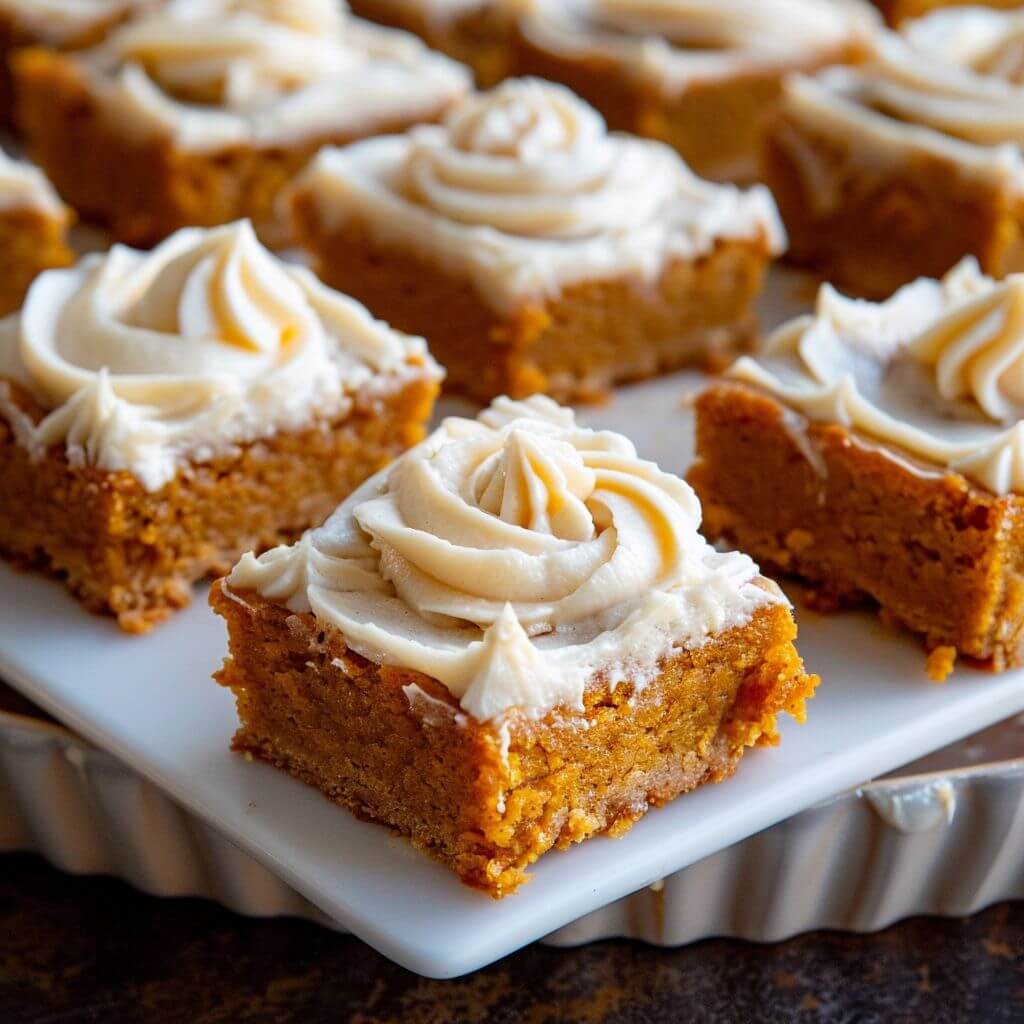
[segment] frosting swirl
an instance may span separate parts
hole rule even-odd
[[[41,447],[63,442],[71,457],[112,470],[127,469],[153,490],[171,479],[183,461],[209,458],[235,444],[343,412],[348,393],[378,372],[397,369],[411,359],[424,363],[423,343],[408,341],[372,319],[363,307],[319,283],[309,271],[280,261],[260,245],[247,221],[211,230],[184,229],[147,254],[116,245],[109,253],[85,258],[74,268],[43,273],[32,286],[20,315],[6,322],[0,345],[0,374],[22,382],[52,412],[31,430],[30,442]]]
[[[954,469],[997,494],[1024,493],[1024,274],[996,282],[981,273],[974,258],[966,258],[941,281],[922,279],[900,290],[887,302],[876,304],[844,298],[827,286],[821,290],[815,316],[799,318],[772,335],[759,358],[742,357],[728,374],[767,389],[813,420],[839,422],[937,465]]]
[[[484,721],[513,708],[540,715],[559,704],[580,707],[585,686],[601,671],[610,681],[651,675],[676,643],[701,643],[709,634],[746,620],[757,605],[780,598],[757,584],[757,568],[745,555],[717,553],[699,536],[700,504],[687,483],[638,458],[632,444],[620,435],[577,427],[570,412],[541,397],[518,403],[500,400],[478,421],[454,419],[349,498],[323,526],[292,547],[243,558],[227,580],[233,590],[255,589],[295,611],[308,611],[340,630],[349,645],[369,658],[426,673],[443,682],[469,712]]]
[[[127,123],[172,132],[180,145],[200,149],[247,141],[273,143],[359,129],[399,116],[414,119],[433,115],[468,88],[468,73],[454,62],[428,50],[415,37],[351,18],[337,0],[170,0],[151,14],[135,19],[111,34],[103,45],[83,55],[82,64],[92,75],[96,90]]]
[[[679,189],[684,177],[681,166],[667,151],[608,134],[601,115],[564,87],[534,79],[510,80],[489,92],[467,98],[448,113],[443,128],[424,127],[414,132],[404,171],[408,193],[418,202],[456,222],[493,227],[504,232],[542,238],[576,238],[644,222]]]
[[[38,40],[54,44],[73,43],[93,35],[133,12],[154,6],[160,0],[0,0],[0,10],[10,15],[19,27],[27,28]]]

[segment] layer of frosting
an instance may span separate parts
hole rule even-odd
[[[750,69],[812,66],[831,56],[841,57],[847,48],[863,45],[880,24],[876,12],[860,0],[763,0],[755,4],[745,0],[525,0],[519,23],[524,36],[540,48],[566,56],[596,54],[620,60],[632,72],[671,93],[693,82],[728,76]]]
[[[124,17],[145,9],[154,7],[159,0],[0,0],[0,15],[4,15],[35,41],[57,44],[70,43],[87,40],[98,31],[102,30]]]
[[[137,19],[113,33],[104,44],[80,58],[94,89],[114,116],[139,131],[169,133],[182,148],[202,150],[237,144],[284,144],[333,135],[362,132],[383,124],[431,118],[470,87],[469,73],[462,66],[429,50],[416,37],[352,18],[337,0],[171,0],[153,14]]]
[[[107,254],[86,257],[72,268],[45,272],[32,284],[21,313],[0,322],[0,375],[27,388],[49,413],[35,425],[4,396],[0,405],[22,443],[36,453],[61,444],[72,462],[133,473],[147,489],[156,490],[187,466],[234,450],[236,445],[345,414],[356,390],[385,384],[383,374],[438,373],[421,340],[400,335],[370,316],[363,306],[321,284],[309,270],[283,262],[261,246],[247,221],[218,228],[181,230],[149,253],[115,245]]]
[[[0,210],[29,209],[41,212],[52,217],[65,219],[67,212],[54,189],[42,171],[27,161],[15,160],[0,149]]]
[[[722,238],[763,238],[773,254],[784,247],[784,234],[771,196],[762,186],[743,191],[698,180],[672,149],[660,143],[608,132],[599,114],[561,85],[522,78],[460,101],[440,126],[418,126],[405,135],[373,139],[341,149],[324,149],[299,180],[297,189],[312,196],[328,226],[356,218],[383,240],[439,260],[452,272],[470,276],[495,307],[505,310],[526,298],[554,294],[571,281],[613,275],[656,276],[669,258],[702,256]]]
[[[540,717],[553,708],[581,709],[586,686],[600,679],[612,686],[628,681],[641,690],[675,648],[700,645],[715,633],[747,622],[758,606],[784,600],[744,554],[715,552],[699,534],[700,504],[687,483],[640,459],[626,437],[577,427],[572,412],[540,396],[521,403],[501,398],[476,420],[448,419],[441,428],[346,500],[321,528],[308,532],[295,546],[275,548],[258,558],[246,554],[227,579],[232,592],[256,591],[296,612],[312,611],[319,621],[340,631],[349,646],[370,660],[427,674],[443,683],[467,712],[480,720],[498,719],[509,711]]]
[[[729,376],[762,387],[814,421],[839,423],[933,465],[955,470],[996,494],[1024,493],[1024,274],[996,281],[982,274],[974,258],[968,257],[939,281],[924,278],[899,290],[889,300],[878,304],[843,297],[827,285],[820,290],[815,314],[796,319],[770,336],[760,357],[743,357],[729,370]]]

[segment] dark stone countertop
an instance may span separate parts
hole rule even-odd
[[[670,951],[617,940],[564,951],[534,945],[478,973],[448,982],[425,980],[393,965],[355,939],[296,920],[247,920],[203,901],[150,899],[109,878],[68,878],[32,855],[10,854],[0,858],[0,1021],[4,1024],[114,1024],[137,1021],[224,1024],[264,1021],[276,1024],[514,1024],[613,1024],[757,1024],[761,1022],[927,1024],[1024,1022],[1024,903],[998,905],[967,920],[915,919],[868,937],[816,932],[772,947],[717,939]]]

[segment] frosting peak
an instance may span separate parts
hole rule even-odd
[[[959,471],[995,493],[1024,493],[1024,463],[1021,426],[1024,415],[1024,274],[996,282],[981,273],[974,258],[966,258],[940,281],[922,279],[902,289],[883,304],[847,299],[827,287],[822,290],[815,315],[786,324],[767,341],[762,357],[739,359],[729,374],[765,388],[812,419],[842,423],[930,462]]]
[[[686,483],[641,459],[624,436],[578,428],[568,412],[540,399],[519,403],[501,402],[479,421],[452,420],[343,503],[322,528],[307,535],[306,545],[242,560],[227,580],[231,589],[254,589],[296,610],[306,601],[318,618],[338,628],[349,645],[371,659],[423,672],[443,682],[469,712],[486,720],[514,707],[539,715],[562,703],[579,708],[585,686],[602,672],[611,684],[626,676],[641,685],[678,643],[701,644],[710,633],[745,620],[760,603],[779,599],[756,584],[757,568],[744,555],[719,555],[699,536],[700,504]],[[301,558],[313,571],[296,571],[292,557]]]
[[[167,482],[184,460],[207,458],[241,442],[306,425],[320,416],[340,415],[351,391],[379,372],[399,369],[411,358],[429,367],[421,342],[408,341],[373,320],[359,304],[326,288],[307,270],[284,263],[260,245],[247,221],[214,229],[184,229],[147,254],[116,245],[106,254],[87,257],[72,269],[44,272],[31,287],[21,314],[6,321],[0,339],[0,375],[21,382],[52,412],[32,431],[31,442],[44,447],[63,441],[70,457],[111,470],[129,470],[152,490]]]
[[[413,199],[456,222],[493,227],[506,233],[545,238],[577,238],[644,222],[679,189],[685,174],[681,164],[660,147],[609,135],[600,114],[564,87],[534,79],[509,80],[490,92],[468,97],[449,112],[442,128],[424,127],[414,132],[404,171],[408,190]]]
[[[31,163],[13,159],[0,148],[0,209],[24,208],[38,210],[54,217],[67,218],[67,212],[52,186],[42,171]]]

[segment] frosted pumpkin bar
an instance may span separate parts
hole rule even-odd
[[[600,110],[612,127],[660,139],[676,148],[698,174],[718,180],[755,180],[760,122],[777,99],[784,75],[862,59],[880,20],[873,9],[861,0],[527,0],[513,0],[512,65],[515,73],[536,75],[566,84]]]
[[[769,260],[785,245],[774,205],[763,186],[744,191],[702,181],[664,144],[607,132],[598,113],[563,87],[533,80],[508,80],[494,90],[462,99],[441,124],[321,152],[296,183],[291,200],[297,236],[311,251],[324,280],[345,283],[346,289],[395,326],[427,337],[432,352],[447,369],[447,386],[481,400],[543,391],[563,399],[599,398],[613,384],[723,357],[746,345],[756,328],[751,306]]]
[[[701,784],[728,777],[749,745],[776,742],[776,716],[784,710],[799,719],[818,679],[806,675],[793,644],[796,630],[787,601],[746,555],[716,553],[699,535],[700,505],[686,483],[639,458],[626,437],[579,428],[571,411],[537,395],[523,404],[501,398],[476,420],[449,419],[427,440],[367,483],[297,544],[244,558],[211,592],[212,606],[227,620],[231,654],[216,678],[234,691],[241,723],[233,746],[291,772],[362,817],[387,825],[448,865],[465,882],[501,898],[526,880],[525,869],[546,851],[605,833],[620,835],[649,810]]]
[[[815,313],[779,329],[757,358],[742,358],[697,401],[697,461],[688,476],[704,504],[706,535],[736,543],[767,565],[809,580],[826,608],[872,599],[889,618],[920,634],[935,656],[932,664],[949,666],[956,651],[999,670],[1024,663],[1024,275],[998,282],[986,277],[969,258],[940,281],[925,279],[907,286],[881,305],[844,298],[827,286],[821,291]]]
[[[776,196],[790,239],[789,258],[860,294],[880,299],[919,277],[939,277],[966,255],[975,255],[984,271],[997,277],[1024,269],[1024,13],[970,7],[944,9],[904,25],[900,34],[885,31],[876,38],[871,58],[857,67],[830,68],[814,76],[794,75],[786,83],[781,101],[765,127],[761,176]]]
[[[48,181],[39,169],[26,162],[14,160],[0,149],[0,315],[6,315],[20,306],[29,285],[39,272],[45,269],[67,265],[73,258],[67,242],[67,231],[71,221],[70,211],[62,204]]]
[[[408,338],[372,319],[362,306],[321,284],[308,270],[286,264],[261,247],[246,221],[218,229],[185,229],[148,254],[118,246],[67,269],[46,271],[33,283],[21,312],[0,323],[0,551],[14,562],[58,574],[87,608],[116,615],[123,629],[141,632],[189,601],[191,582],[226,570],[245,550],[275,546],[319,522],[350,491],[406,447],[422,439],[440,377],[421,340]]]
[[[336,0],[173,0],[115,31],[101,45],[72,55],[38,47],[18,53],[14,60],[18,124],[30,150],[67,202],[84,216],[108,226],[120,241],[150,246],[181,226],[221,224],[244,216],[253,220],[262,236],[278,242],[275,203],[280,190],[324,143],[341,143],[436,118],[469,87],[469,74],[459,64],[428,50],[417,38],[350,17]]]

